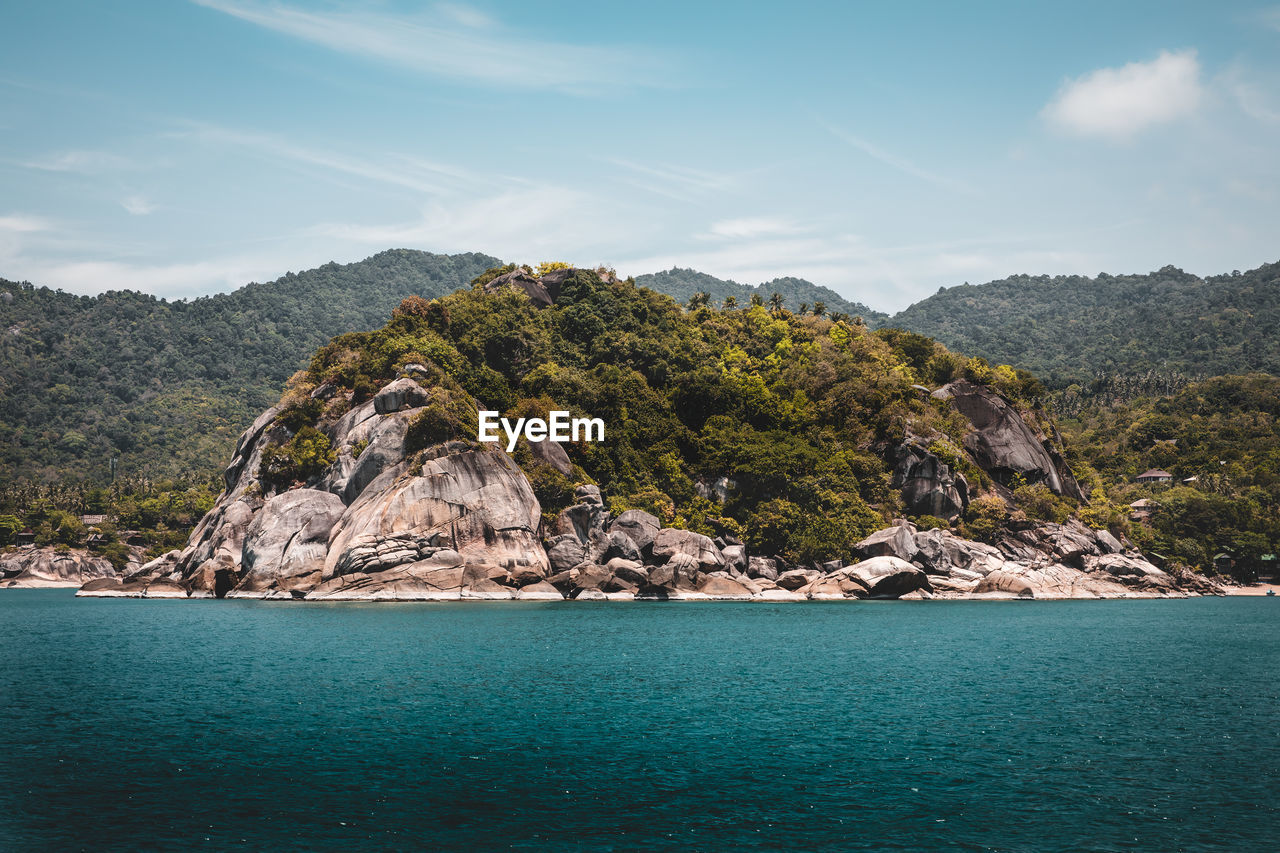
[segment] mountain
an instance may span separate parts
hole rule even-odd
[[[410,295],[434,298],[464,287],[498,260],[478,253],[449,256],[395,249],[354,264],[333,264],[194,301],[169,301],[126,290],[89,298],[0,280],[0,481],[5,484],[67,480],[108,481],[112,458],[120,475],[170,477],[215,468],[246,425],[275,398],[286,378],[305,365],[307,354],[335,334],[376,327],[399,301]],[[1203,280],[1170,267],[1149,275],[1047,278],[1019,276],[987,284],[947,288],[891,318],[802,279],[780,278],[753,288],[683,268],[639,277],[636,282],[685,302],[704,291],[717,307],[732,295],[740,307],[778,292],[790,309],[823,301],[828,313],[863,317],[869,327],[893,325],[937,339],[957,351],[1035,371],[1053,389],[1079,383],[1097,400],[1132,399],[1137,390],[1173,392],[1195,377],[1255,371],[1280,374],[1280,351],[1270,344],[1280,331],[1280,263]]]
[[[331,264],[266,283],[253,283],[229,293],[191,300],[169,301],[129,290],[85,297],[0,279],[0,479],[7,484],[18,480],[109,479],[110,459],[118,458],[118,471],[125,475],[174,476],[215,467],[254,415],[277,397],[284,380],[305,364],[310,352],[336,334],[379,326],[392,308],[408,295],[433,297],[452,292],[500,261],[480,254],[442,255],[394,249],[350,265]]]
[[[170,301],[127,290],[86,297],[0,279],[0,451],[0,481],[7,483],[110,478],[111,460],[116,458],[119,475],[171,478],[216,466],[246,424],[277,396],[284,381],[304,364],[308,353],[334,335],[377,327],[405,296],[438,297],[465,286],[500,260],[481,254],[440,255],[398,248],[345,266],[334,263],[210,297]],[[766,298],[778,289],[792,303],[826,301],[829,309],[870,317],[882,316],[801,279],[780,279],[756,289]],[[682,276],[665,273],[649,277],[657,289],[684,301],[687,284]],[[685,270],[693,280],[720,293],[739,292],[745,305],[752,289]]]
[[[795,312],[802,305],[812,306],[819,301],[825,305],[827,311],[862,317],[869,327],[880,326],[887,316],[860,303],[848,301],[829,288],[796,277],[782,277],[753,287],[730,280],[725,280],[690,269],[675,268],[671,270],[634,277],[636,284],[669,295],[682,305],[699,292],[707,293],[715,305],[723,305],[725,298],[732,296],[741,307],[749,304],[752,296],[757,295],[767,302],[775,292],[784,298],[784,306]]]
[[[376,600],[681,598],[759,600],[998,596],[1023,597],[1168,596],[1205,588],[1202,579],[1163,572],[1111,535],[1069,519],[1084,499],[1044,418],[1024,397],[1036,382],[1007,368],[992,369],[912,333],[760,306],[684,309],[669,298],[605,271],[548,267],[541,274],[519,266],[491,270],[473,287],[433,300],[407,297],[381,330],[342,334],[320,349],[243,435],[225,471],[225,489],[181,550],[170,551],[127,576],[92,579],[79,594],[105,596]]]
[[[1107,374],[1179,373],[1197,377],[1255,372],[1280,374],[1280,350],[1274,343],[1280,336],[1280,263],[1272,263],[1244,273],[1236,272],[1202,279],[1170,266],[1146,275],[1079,277],[1016,276],[984,284],[946,288],[890,318],[887,323],[932,337],[957,350],[1031,370],[1051,387],[1085,384]]]

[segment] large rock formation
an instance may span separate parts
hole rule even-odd
[[[510,598],[516,589],[545,579],[550,564],[539,538],[541,508],[525,475],[500,448],[450,440],[411,454],[405,444],[409,425],[432,396],[409,377],[401,377],[334,422],[320,426],[335,450],[334,463],[304,486],[276,493],[257,475],[265,448],[286,443],[292,432],[277,419],[278,409],[269,409],[245,432],[225,473],[226,491],[192,533],[186,548],[155,560],[118,582],[99,582],[81,590],[86,595],[156,594],[166,589],[178,594],[268,598],[367,599]]]
[[[81,549],[27,546],[0,554],[0,588],[24,587],[29,588],[53,587],[75,588],[97,579],[117,579],[121,575],[106,558]],[[142,549],[134,548],[131,552],[131,567],[138,568]]]
[[[951,402],[970,422],[972,429],[964,438],[965,448],[981,468],[991,474],[1000,483],[1007,485],[1018,474],[1029,484],[1044,483],[1055,493],[1083,500],[1084,495],[1060,456],[1056,460],[1049,441],[1043,436],[1038,436],[1007,400],[986,387],[963,380],[957,380],[933,392],[933,397]]]
[[[969,485],[961,472],[954,471],[934,453],[914,442],[899,445],[894,455],[893,464],[892,486],[900,490],[907,510],[912,515],[929,515],[945,519],[951,519],[963,513],[969,501]]]

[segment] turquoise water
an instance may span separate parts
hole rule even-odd
[[[1278,850],[1280,845],[1280,604],[1274,599],[1073,602],[671,603],[306,604],[222,601],[75,600],[70,591],[7,590],[0,594],[0,849],[151,848],[545,850]]]

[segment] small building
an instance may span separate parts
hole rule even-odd
[[[1235,564],[1234,558],[1230,553],[1222,552],[1215,555],[1213,559],[1215,568],[1220,573],[1230,573]]]
[[[15,535],[15,545],[20,546],[25,546],[34,545],[36,535],[34,531],[28,527]]]
[[[1137,476],[1136,482],[1140,484],[1170,483],[1174,477],[1169,473],[1159,469],[1151,469]]]
[[[1146,499],[1141,499],[1134,502],[1129,505],[1131,510],[1130,519],[1136,521],[1146,521],[1153,515],[1158,508],[1158,503]]]
[[[79,517],[82,524],[89,527],[100,525],[106,522],[107,518],[106,514],[86,514]]]

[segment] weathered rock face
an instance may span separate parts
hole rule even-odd
[[[709,537],[689,531],[672,528],[663,528],[656,533],[651,549],[654,560],[658,560],[680,554],[693,558],[702,570],[708,572],[720,569],[725,565],[724,556]]]
[[[499,276],[485,285],[485,290],[491,293],[496,293],[507,287],[512,287],[524,292],[537,307],[548,307],[554,304],[554,297],[543,282],[526,272],[521,267]],[[559,277],[556,282],[558,291],[558,284],[563,281],[563,277]]]
[[[536,307],[542,308],[550,306],[558,300],[565,281],[575,274],[584,273],[594,276],[601,282],[606,284],[616,282],[616,275],[607,271],[570,268],[552,270],[540,276],[531,275],[521,267],[493,279],[484,287],[487,292],[496,293],[505,288],[513,288],[525,293]]]
[[[962,539],[945,530],[931,530],[917,533],[914,538],[916,553],[912,559],[927,572],[936,585],[938,578],[953,578],[963,581],[975,581],[1002,567],[1007,558],[994,546]]]
[[[535,460],[547,465],[558,472],[566,476],[571,476],[573,471],[572,463],[561,443],[550,441],[542,441],[530,442],[522,437],[521,441],[528,446]]]
[[[896,598],[919,589],[931,589],[928,578],[922,570],[908,562],[893,556],[878,556],[839,570],[840,574],[865,587],[868,596],[878,598]]]
[[[610,533],[621,533],[631,540],[642,555],[646,556],[652,553],[652,545],[661,527],[661,523],[659,519],[651,514],[640,510],[627,510],[620,514],[610,527]]]
[[[1045,483],[1053,492],[1084,500],[1083,493],[1065,465],[1058,467],[1046,446],[1046,440],[1037,436],[1019,414],[1004,398],[984,387],[960,379],[932,392],[935,398],[950,401],[971,423],[973,430],[965,436],[965,447],[980,467],[1005,485],[1016,475],[1020,475],[1029,483]]]
[[[913,443],[899,445],[895,453],[892,487],[900,490],[908,512],[913,515],[930,515],[949,520],[963,513],[969,501],[969,486],[963,475],[953,470],[927,449]]]
[[[503,598],[546,577],[549,564],[539,536],[541,509],[524,474],[500,449],[463,442],[444,442],[406,459],[406,427],[430,396],[415,381],[401,377],[324,429],[337,453],[333,465],[305,487],[265,496],[256,474],[265,445],[288,440],[289,432],[275,421],[276,409],[267,410],[242,437],[224,479],[228,488],[193,533],[186,548],[144,566],[117,586],[98,584],[81,590],[85,595],[190,594],[241,597],[343,599]]]
[[[876,532],[853,547],[862,558],[870,558],[884,556],[893,556],[908,562],[914,558],[918,549],[915,543],[916,528],[906,521],[900,521],[896,525]]]
[[[915,562],[927,572],[936,593],[943,597],[1009,597],[1042,599],[1116,597],[1156,597],[1222,593],[1220,587],[1199,575],[1181,583],[1141,557],[1137,552],[1112,553],[1107,549],[1120,544],[1108,532],[1091,530],[1074,521],[1064,525],[1041,523],[1002,537],[999,548],[960,539],[947,531],[931,531],[916,534],[916,543],[919,548]]]
[[[297,489],[270,498],[252,520],[246,532],[242,546],[241,563],[244,577],[241,589],[245,591],[258,591],[276,588],[287,589],[314,582],[324,567],[330,532],[341,516],[345,508],[340,498],[332,493],[308,489]]]
[[[456,552],[464,562],[511,568],[535,566],[545,571],[548,564],[537,536],[541,510],[528,482],[515,464],[501,451],[475,448],[462,442],[450,442],[427,450],[420,474],[406,474],[399,465],[382,473],[342,515],[330,536],[323,570],[325,579],[356,573],[381,572],[431,557],[441,550]]]
[[[73,588],[96,579],[117,579],[121,576],[107,559],[79,549],[66,550],[60,553],[56,548],[27,546],[0,556],[0,588],[25,587],[64,587]],[[135,556],[134,569],[138,566]]]
[[[351,428],[344,433],[340,429],[342,422],[334,430],[335,436],[341,436],[343,441],[334,443],[339,446],[338,459],[318,486],[341,497],[344,503],[350,504],[384,471],[396,465],[406,457],[404,442],[409,423],[417,412],[396,410],[383,418],[372,412],[372,401],[352,412],[358,416],[351,421]],[[354,449],[367,442],[357,457]]]

